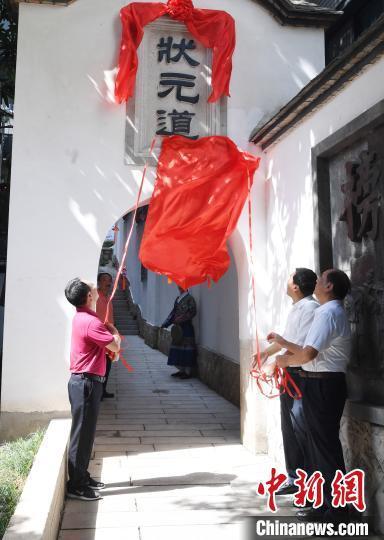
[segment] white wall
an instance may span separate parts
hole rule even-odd
[[[267,303],[267,310],[270,315],[270,330],[277,330],[283,328],[290,304],[285,294],[287,277],[296,267],[304,267],[315,268],[315,259],[311,151],[314,146],[374,105],[384,97],[383,84],[378,84],[379,80],[384,83],[384,59],[381,60],[369,67],[357,78],[346,86],[336,97],[320,108],[265,153],[264,159],[267,172],[265,180],[267,199],[267,264],[269,280],[269,291]],[[278,404],[272,401],[268,404],[269,432],[269,445],[272,452],[279,449],[279,433]]]
[[[127,0],[78,0],[68,7],[20,3],[20,16],[15,106],[15,122],[8,250],[6,307],[4,337],[2,411],[44,411],[69,409],[66,390],[72,309],[64,299],[63,290],[67,281],[77,275],[95,279],[102,241],[113,223],[133,207],[141,174],[141,168],[124,166],[125,107],[112,104],[108,96],[119,45],[120,33],[119,10]],[[228,10],[237,20],[237,43],[228,112],[228,133],[237,143],[245,147],[251,129],[260,118],[280,107],[320,70],[323,64],[323,35],[321,30],[280,27],[264,8],[250,0],[195,0],[196,6]],[[247,219],[242,219],[244,235],[238,233],[233,247],[239,279],[240,338],[249,341],[253,326],[249,314],[249,278],[247,258],[240,259],[246,252]],[[264,278],[265,246],[263,232],[263,184],[254,188],[256,212],[255,228],[258,234],[258,270],[261,283]],[[149,173],[143,196],[147,200],[151,193],[153,176]]]

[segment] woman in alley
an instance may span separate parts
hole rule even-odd
[[[172,310],[162,325],[162,328],[166,328],[173,324],[171,331],[172,340],[168,358],[168,365],[177,367],[178,371],[170,375],[182,379],[187,379],[191,378],[193,369],[196,365],[196,349],[194,329],[192,322],[193,317],[195,317],[197,311],[195,300],[188,290],[178,287],[180,294],[176,299]]]

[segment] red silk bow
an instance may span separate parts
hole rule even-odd
[[[115,87],[115,97],[118,103],[128,100],[134,93],[135,80],[138,67],[137,50],[142,40],[145,26],[162,16],[167,15],[177,20],[183,21],[192,35],[205,47],[213,49],[212,82],[212,92],[207,102],[214,102],[224,95],[229,96],[229,85],[232,68],[232,57],[235,46],[235,28],[234,19],[226,12],[217,10],[199,9],[194,8],[191,0],[168,0],[167,4],[146,2],[142,3],[134,2],[121,9],[120,14],[122,25],[122,34],[117,77]]]

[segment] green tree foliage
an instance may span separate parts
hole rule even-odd
[[[9,0],[0,0],[0,73],[1,97],[9,108],[13,102],[15,82],[16,60],[17,38],[17,12],[11,5]]]

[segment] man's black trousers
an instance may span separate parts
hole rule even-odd
[[[345,465],[339,436],[340,422],[342,416],[347,395],[346,381],[344,373],[333,373],[331,378],[303,378],[301,385],[303,396],[303,409],[307,430],[306,440],[309,466],[308,475],[320,470],[325,480],[324,489],[324,510],[332,510],[331,484],[337,470],[345,472]]]
[[[82,375],[72,374],[68,384],[68,390],[71,407],[72,421],[68,458],[68,471],[69,477],[68,488],[71,489],[81,490],[88,485],[89,479],[88,467],[91,456],[95,434],[97,420],[103,388],[102,383],[88,378],[82,378]]]
[[[291,485],[296,478],[296,469],[298,468],[306,470],[304,453],[305,449],[303,446],[303,436],[305,439],[305,427],[302,409],[302,400],[295,400],[286,392],[280,396],[281,424],[285,462],[288,475],[288,481]],[[298,387],[300,388],[301,379],[296,371],[288,368],[288,372]]]
[[[105,380],[103,384],[103,393],[107,392],[107,390],[106,388],[110,372],[112,364],[112,362],[109,358],[107,354],[106,357],[106,369]]]

